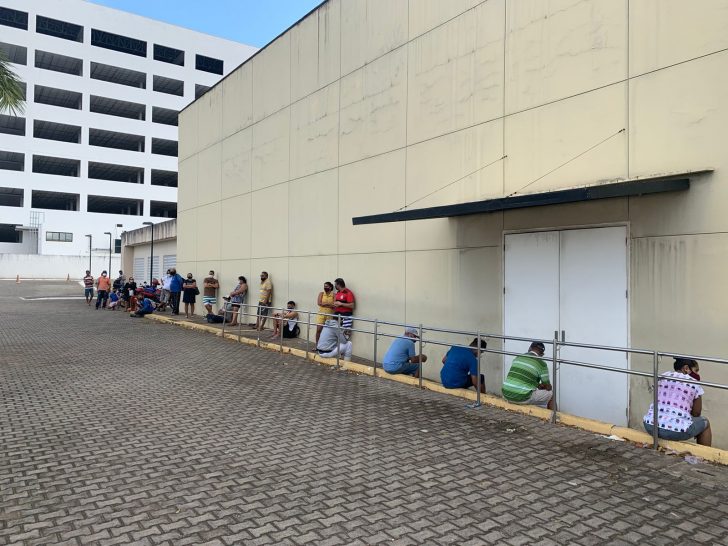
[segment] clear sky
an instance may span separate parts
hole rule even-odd
[[[319,4],[323,0],[89,0],[95,3],[129,12],[258,47],[262,47]]]

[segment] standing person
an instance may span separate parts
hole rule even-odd
[[[137,286],[133,276],[130,276],[128,280],[124,285],[122,291],[122,298],[126,305],[127,309],[131,308],[136,306],[132,304],[131,299],[135,297]]]
[[[111,286],[111,282],[107,275],[107,271],[105,269],[100,276],[97,281],[97,292],[98,290],[96,305],[97,311],[101,305],[105,309],[107,304],[109,293]]]
[[[191,318],[194,314],[196,299],[196,295],[200,293],[197,287],[196,281],[193,277],[192,273],[188,273],[187,278],[183,280],[182,286],[183,290],[183,299],[186,318]]]
[[[170,292],[169,288],[171,279],[170,270],[168,269],[162,277],[161,282],[161,286],[160,303],[157,308],[157,311],[163,311],[167,306],[169,302],[170,298]]]
[[[336,289],[334,313],[342,317],[341,324],[344,330],[344,334],[348,339],[351,335],[351,330],[353,325],[353,321],[352,317],[355,306],[355,297],[352,291],[347,288],[343,278],[336,278],[334,284]]]
[[[280,313],[275,313],[273,316],[274,330],[271,336],[274,338],[282,334],[283,338],[297,338],[300,332],[300,328],[297,323],[299,314],[295,309],[296,305],[294,301],[287,301],[287,311]],[[281,333],[281,328],[283,329]]]
[[[208,315],[209,314],[213,313],[213,307],[216,303],[216,292],[219,287],[219,283],[215,276],[215,272],[210,269],[209,276],[203,280],[203,294],[202,301]]]
[[[390,374],[399,374],[410,375],[414,377],[419,377],[419,373],[420,363],[427,362],[427,356],[423,354],[417,354],[414,340],[419,338],[417,329],[413,327],[407,327],[403,335],[395,339],[388,350],[385,354],[383,360],[383,367],[384,371]]]
[[[545,350],[544,344],[540,342],[532,342],[527,353],[516,357],[513,361],[510,369],[502,386],[502,394],[504,399],[515,404],[534,405],[553,410],[552,388],[549,378],[548,365],[542,360]]]
[[[668,440],[683,441],[696,438],[697,444],[711,446],[712,442],[712,431],[708,420],[701,416],[704,391],[700,385],[694,384],[695,380],[690,375],[692,360],[676,358],[673,365],[674,370],[663,373],[658,383],[658,437]],[[643,419],[643,424],[647,432],[652,434],[654,425],[654,409],[652,404]]]
[[[94,278],[89,270],[86,270],[85,276],[83,277],[85,298],[88,306],[90,307],[91,303],[94,296]]]
[[[113,283],[112,288],[114,291],[122,289],[126,281],[125,277],[122,270],[119,270],[119,274],[117,278],[116,277]]]
[[[470,345],[470,348],[458,347],[454,346],[449,349],[446,355],[442,358],[443,367],[440,373],[441,381],[442,385],[446,388],[478,388],[478,339],[474,338]],[[483,374],[480,375],[480,392],[485,394],[485,378]],[[487,347],[486,341],[481,339],[480,345],[481,351]]]
[[[238,317],[242,305],[244,304],[248,289],[247,279],[243,276],[238,276],[238,283],[233,291],[229,294],[230,304],[232,315],[230,323],[230,326],[238,326]],[[227,312],[225,312],[224,319],[227,320]]]
[[[333,314],[335,306],[335,296],[333,291],[334,287],[332,283],[328,281],[324,283],[323,291],[319,293],[317,301],[318,308],[316,334],[316,342],[317,344],[326,321],[333,318],[329,315]]]
[[[325,358],[334,358],[338,355],[342,355],[345,361],[350,361],[352,353],[352,342],[345,337],[339,327],[337,320],[329,319],[324,324],[323,330],[316,346],[318,354]]]
[[[172,307],[172,315],[179,315],[180,299],[181,292],[184,279],[176,272],[176,268],[170,268],[170,280],[169,284],[170,296],[170,304]]]
[[[262,331],[264,327],[267,317],[270,312],[270,306],[272,302],[273,294],[273,286],[271,281],[267,272],[263,271],[260,275],[261,282],[259,292],[259,298],[257,312],[257,318],[255,326],[257,330]]]

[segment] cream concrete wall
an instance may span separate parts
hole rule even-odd
[[[178,268],[201,276],[209,267],[219,271],[223,286],[232,288],[239,273],[247,276],[254,293],[261,268],[271,272],[276,306],[294,298],[301,308],[312,308],[323,281],[342,275],[358,297],[357,314],[388,320],[501,333],[503,321],[503,232],[618,224],[629,228],[631,342],[633,346],[728,356],[726,294],[719,275],[726,269],[728,218],[722,210],[728,191],[722,147],[728,132],[728,36],[728,1],[706,0],[699,9],[678,0],[448,0],[329,0],[181,113]],[[351,217],[397,210],[404,206],[425,207],[707,168],[715,172],[694,179],[690,191],[456,218],[353,227]],[[728,396],[708,391],[705,412],[714,417],[716,444],[728,447],[728,425],[718,418],[728,407]],[[634,380],[631,391],[631,424],[637,427],[650,397],[644,380]],[[487,355],[488,391],[499,392],[504,367],[498,357]],[[429,344],[425,375],[436,379],[443,349]],[[703,364],[704,378],[728,383],[728,368]],[[371,357],[371,337],[355,334],[355,352]],[[442,342],[468,341],[458,336],[440,336]],[[648,363],[635,357],[632,367],[642,370]]]

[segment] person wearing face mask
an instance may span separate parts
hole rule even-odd
[[[97,295],[96,309],[98,310],[101,305],[104,309],[106,308],[110,290],[111,286],[111,281],[107,275],[107,271],[103,270],[101,274],[97,281]]]
[[[332,283],[327,281],[323,286],[323,291],[319,293],[317,301],[318,308],[316,334],[316,343],[318,344],[326,320],[331,319],[335,306],[335,300],[334,287]]]
[[[185,313],[186,318],[190,319],[194,315],[196,299],[196,295],[200,293],[197,287],[196,281],[193,277],[192,273],[188,273],[186,279],[184,279],[182,284]]]
[[[273,285],[266,271],[262,271],[260,275],[260,281],[259,299],[257,311],[257,318],[255,326],[257,330],[261,331],[264,329],[265,323],[270,312],[270,308],[273,298]]]
[[[179,315],[180,299],[182,288],[183,280],[182,276],[177,273],[176,268],[171,268],[170,271],[171,276],[169,285],[170,295],[169,301],[172,308],[172,314]]]
[[[282,313],[275,313],[273,316],[274,330],[271,336],[274,338],[281,335],[281,328],[283,328],[282,335],[285,338],[297,338],[300,332],[300,328],[297,323],[298,313],[295,309],[296,305],[294,301],[287,301],[287,310]]]

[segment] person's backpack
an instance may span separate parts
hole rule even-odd
[[[224,321],[223,317],[221,315],[217,315],[212,313],[208,313],[206,316],[206,319],[208,323],[223,323]]]

